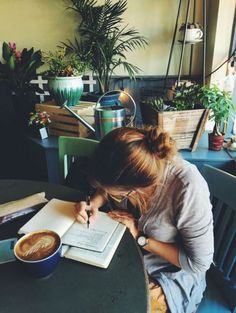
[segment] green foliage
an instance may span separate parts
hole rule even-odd
[[[226,91],[222,91],[218,86],[215,85],[211,87],[207,86],[203,86],[201,90],[202,94],[201,96],[201,100],[203,104],[206,108],[210,109],[210,120],[214,120],[215,124],[213,132],[220,135],[221,134],[220,129],[222,122],[226,122],[233,112],[234,108],[234,106],[232,102],[232,98],[230,93]]]
[[[145,104],[150,106],[155,110],[160,112],[165,110],[165,106],[164,101],[162,97],[157,97],[159,98],[156,98],[148,100],[145,101]]]
[[[154,109],[158,111],[174,111],[191,110],[197,108],[202,108],[203,106],[201,103],[201,94],[202,96],[201,86],[197,84],[194,83],[190,84],[184,83],[174,88],[173,93],[173,98],[170,102],[170,100],[165,101],[162,97],[154,98],[155,99],[146,100],[145,103],[146,104],[150,106]]]
[[[36,51],[32,48],[28,50],[25,48],[21,51],[16,51],[16,43],[9,43],[3,42],[2,53],[5,63],[0,61],[0,83],[6,83],[15,94],[24,94],[30,91],[36,91],[40,92],[42,90],[34,85],[29,82],[36,77],[36,70],[43,64],[42,60],[41,51]]]
[[[53,52],[50,51],[46,53],[45,51],[43,54],[43,59],[45,63],[49,66],[49,70],[45,72],[49,76],[56,76],[63,77],[76,76],[83,75],[84,72],[87,65],[79,59],[78,55],[74,53],[67,54],[66,48],[64,47],[65,48],[60,48]]]
[[[188,85],[185,83],[175,87],[172,103],[175,108],[177,111],[184,110],[190,110],[195,108],[200,104],[201,96],[201,89],[200,85],[196,84],[192,84]]]
[[[70,8],[72,9],[80,15],[80,23],[78,29],[81,36],[81,41],[79,42],[75,37],[75,42],[69,41],[63,44],[72,51],[77,53],[82,60],[89,60],[90,68],[98,78],[100,90],[103,93],[109,90],[109,85],[111,76],[117,67],[122,66],[128,74],[130,78],[135,78],[135,75],[140,71],[138,67],[126,61],[125,53],[140,48],[145,47],[147,43],[146,39],[138,33],[138,31],[123,24],[122,14],[127,10],[127,0],[119,0],[114,3],[110,0],[104,0],[104,4],[100,5],[97,4],[98,0],[71,0],[72,5]]]

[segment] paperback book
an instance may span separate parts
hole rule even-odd
[[[85,263],[104,268],[108,267],[114,254],[125,231],[125,226],[111,219],[106,213],[98,212],[98,215],[94,222],[91,222],[88,229],[87,224],[81,224],[76,221],[74,213],[74,203],[56,199],[52,199],[31,219],[17,232],[20,234],[25,234],[34,231],[45,229],[51,230],[57,232],[60,236],[64,245],[62,256]]]

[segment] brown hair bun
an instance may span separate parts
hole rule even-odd
[[[168,158],[166,159],[171,159],[176,152],[176,149],[175,142],[170,136],[167,132],[163,132],[162,130],[157,127],[150,126],[145,128],[146,135],[145,138],[147,145],[148,149],[153,153],[157,154],[157,156],[161,159]]]

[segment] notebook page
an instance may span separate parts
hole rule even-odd
[[[105,247],[112,235],[118,225],[118,222],[111,219],[107,214],[102,212],[98,212],[96,219],[90,224],[88,229],[87,224],[82,224],[75,222],[70,228],[64,235],[62,239],[63,244],[66,244],[72,246],[100,252],[104,250]]]
[[[58,233],[61,238],[64,233],[68,230],[75,220],[74,209],[75,203],[56,199],[52,199],[32,218],[24,225],[20,229],[18,232],[20,234],[25,234],[30,232],[39,230],[46,229],[54,231]]]
[[[117,228],[116,229],[110,239],[108,243],[103,252],[99,252],[91,251],[75,247],[71,247],[62,255],[66,258],[72,259],[78,261],[102,268],[106,268],[108,267],[115,252],[125,231],[126,227],[122,224],[118,224]]]

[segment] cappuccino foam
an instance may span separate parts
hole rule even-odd
[[[55,252],[53,251],[56,251],[60,244],[60,239],[58,235],[57,234],[50,231],[39,231],[41,232],[36,232],[29,234],[24,237],[18,242],[15,250],[18,257],[24,260],[29,261],[34,261],[43,259],[49,256]]]

